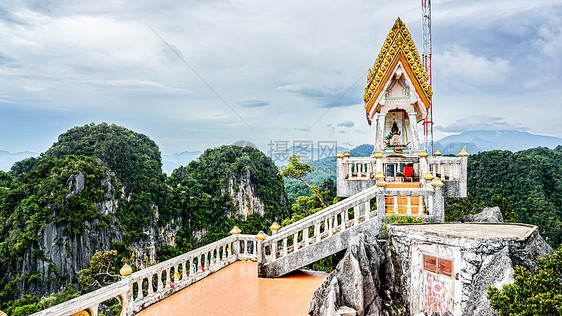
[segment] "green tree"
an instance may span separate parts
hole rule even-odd
[[[283,177],[290,178],[302,181],[306,185],[310,188],[321,203],[324,208],[328,206],[324,199],[321,195],[317,187],[315,187],[308,183],[305,179],[307,175],[314,171],[314,168],[309,165],[309,164],[301,162],[299,155],[294,154],[289,157],[289,163],[287,166],[280,168],[279,174]]]
[[[537,272],[533,273],[520,266],[515,266],[514,279],[514,283],[510,284],[504,285],[502,291],[494,287],[488,287],[488,298],[492,307],[496,309],[500,315],[516,315],[525,316],[542,315],[546,316],[555,315],[562,315],[562,246],[553,254],[538,259],[538,268]]]
[[[105,250],[103,251],[97,251],[91,259],[88,268],[80,270],[77,275],[78,277],[78,281],[82,289],[86,292],[90,292],[115,282],[120,279],[118,253],[116,250]]]

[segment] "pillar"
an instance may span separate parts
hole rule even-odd
[[[410,137],[412,151],[419,151],[420,149],[420,145],[417,127],[417,122],[416,113],[414,112],[409,112],[408,114],[409,120],[409,124],[408,129]]]
[[[377,128],[376,132],[374,148],[374,152],[379,151],[384,151],[383,143],[382,141],[384,137],[384,130],[386,118],[386,114],[381,114],[379,113],[377,117]]]

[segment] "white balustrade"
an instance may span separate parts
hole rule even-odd
[[[138,271],[113,284],[52,307],[34,314],[34,316],[43,315],[69,315],[87,310],[93,315],[98,315],[98,306],[104,302],[116,298],[120,299],[123,305],[122,315],[132,315],[143,309],[196,282],[238,260],[257,260],[258,243],[254,235],[232,235],[225,238],[165,261]],[[241,242],[245,247],[240,247]]]
[[[430,169],[430,171],[434,177],[439,177],[443,180],[449,180],[460,181],[463,173],[463,157],[447,157],[439,156],[437,157],[428,157],[428,162]]]

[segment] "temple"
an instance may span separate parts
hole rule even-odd
[[[375,185],[397,188],[421,188],[425,186],[424,179],[437,179],[444,183],[444,195],[450,197],[466,197],[466,160],[461,158],[469,155],[463,150],[458,157],[442,157],[438,151],[431,156],[422,149],[418,133],[418,124],[426,118],[431,104],[432,91],[428,81],[429,77],[424,69],[410,34],[404,23],[398,18],[390,31],[374,64],[368,73],[364,97],[367,122],[375,126],[374,149],[371,157],[352,157],[348,154],[338,154],[338,171],[337,175],[338,195],[342,197],[348,197]],[[405,210],[410,215],[412,201],[417,202],[416,212],[425,211],[426,206],[419,195],[409,198],[410,204],[401,203],[396,199],[392,198],[388,201],[393,204],[390,210],[398,212]]]
[[[408,156],[420,154],[420,143],[417,130],[417,123],[424,120],[431,103],[432,90],[427,83],[429,78],[424,70],[419,56],[408,30],[402,21],[398,18],[386,39],[373,67],[369,71],[364,97],[367,120],[371,125],[373,120],[376,122],[376,128],[374,148],[375,152],[381,152],[386,155]]]
[[[350,241],[360,233],[387,239],[397,245],[407,288],[416,293],[434,284],[422,280],[420,257],[447,263],[447,270],[437,277],[454,292],[453,296],[434,295],[438,301],[443,300],[445,307],[432,307],[425,301],[406,299],[411,311],[434,310],[460,315],[465,313],[475,271],[465,273],[460,270],[465,263],[465,252],[474,257],[473,252],[480,251],[479,240],[475,239],[473,248],[461,251],[462,242],[474,237],[466,231],[483,228],[478,226],[444,226],[444,197],[465,197],[467,182],[467,153],[463,150],[457,156],[444,157],[438,152],[429,154],[421,149],[417,126],[426,116],[431,103],[432,91],[409,31],[401,20],[397,19],[368,75],[364,98],[368,125],[374,125],[374,151],[370,157],[353,157],[348,153],[337,155],[337,193],[343,200],[287,226],[271,225],[271,234],[245,235],[235,226],[230,236],[142,270],[132,273],[130,267],[122,270],[123,280],[41,312],[35,315],[98,315],[100,304],[116,297],[122,304],[122,315],[132,315],[143,311],[144,315],[197,314],[196,309],[206,316],[205,306],[216,306],[234,302],[228,308],[246,314],[272,314],[276,307],[270,304],[290,305],[305,298],[302,310],[282,310],[280,314],[306,314],[306,300],[310,300],[312,290],[322,282],[324,275],[299,275],[299,269],[348,248]],[[206,301],[196,302],[187,299],[208,287],[232,284],[227,280],[238,280],[257,288],[249,291],[255,298],[250,305],[239,305],[241,292],[225,289],[220,295],[198,296]],[[419,217],[425,226],[386,228],[387,216],[394,214]],[[488,237],[495,242],[502,238],[512,238],[504,232],[496,233],[501,227],[492,225]],[[308,286],[291,288],[286,276],[306,280]],[[536,227],[524,226],[518,235],[531,236],[536,231]],[[283,289],[291,293],[269,292],[268,287]],[[280,299],[266,300],[263,296],[283,295]],[[167,308],[165,302],[173,302],[176,313]],[[168,301],[166,298],[184,289],[192,291],[177,294]],[[271,282],[251,282],[244,278],[266,280]],[[442,231],[438,246],[431,246]],[[189,304],[203,304],[200,310]],[[411,270],[408,262],[412,262],[416,268]],[[426,274],[436,278],[431,269]],[[237,261],[257,262],[251,265]],[[408,247],[422,245],[412,251]],[[516,226],[506,226],[505,232]],[[266,294],[255,296],[258,290]],[[438,257],[449,252],[454,255]],[[248,266],[255,273],[247,273]],[[464,236],[457,241],[455,236]]]

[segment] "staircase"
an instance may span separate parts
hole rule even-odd
[[[376,199],[382,200],[384,196],[383,189],[378,187],[372,187],[327,208],[279,230],[276,234],[267,238],[261,243],[258,255],[258,276],[263,277],[275,278],[286,274],[307,265],[346,249],[351,238],[358,233],[373,234],[378,235],[381,229],[382,223],[376,209],[372,210],[371,200]]]
[[[258,246],[258,276],[272,278],[279,277],[341,251],[346,249],[351,238],[358,233],[364,233],[375,237],[381,234],[386,215],[393,214],[423,217],[426,221],[435,222],[443,221],[443,201],[440,188],[426,187],[421,188],[418,182],[408,184],[389,184],[386,188],[373,186],[290,225],[282,228],[275,234],[264,239]]]

